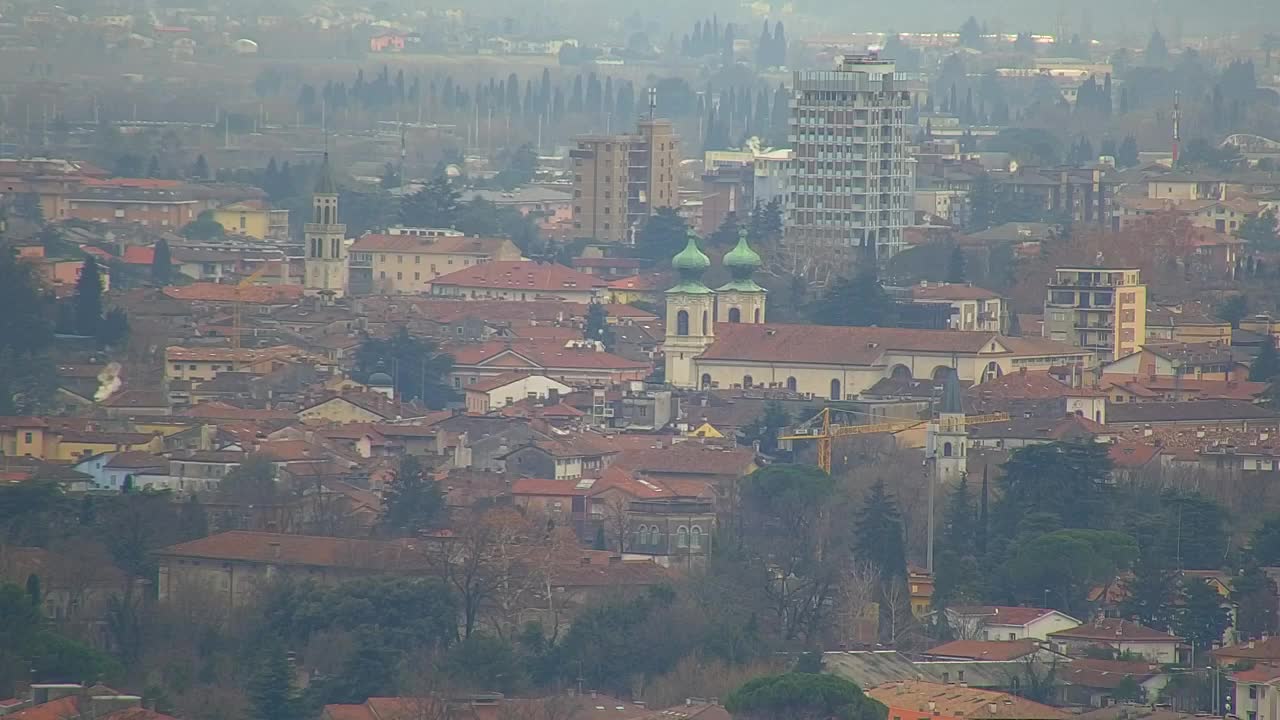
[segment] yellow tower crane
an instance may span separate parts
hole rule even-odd
[[[791,434],[781,436],[779,440],[818,440],[818,466],[830,474],[832,467],[832,441],[837,438],[876,433],[893,433],[925,426],[931,431],[936,425],[928,420],[915,419],[893,420],[874,423],[861,423],[849,422],[861,413],[827,407],[813,417],[793,427]],[[1010,416],[1005,413],[964,416],[965,426],[1009,421]]]

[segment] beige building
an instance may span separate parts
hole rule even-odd
[[[575,138],[576,147],[569,152],[573,165],[573,232],[576,237],[593,239],[599,242],[625,242],[630,240],[633,229],[658,208],[673,208],[678,206],[677,174],[680,160],[679,141],[669,120],[650,119],[639,121],[637,134],[632,135],[586,135]]]
[[[313,581],[323,586],[358,578],[383,575],[426,575],[428,563],[426,555],[410,543],[399,541],[387,542],[259,532],[231,531],[164,548],[155,553],[158,563],[158,598],[161,603],[198,602],[200,607],[224,611],[252,602],[261,588],[271,581],[288,578]]]
[[[1043,315],[1043,333],[1046,338],[1095,351],[1099,360],[1106,362],[1135,352],[1146,343],[1147,295],[1145,285],[1141,283],[1139,270],[1131,267],[1097,267],[1076,266],[1057,269],[1049,284]]]
[[[926,282],[911,288],[911,302],[916,304],[947,305],[953,310],[948,325],[953,330],[1003,333],[1008,327],[1008,309],[1006,300],[990,290],[963,284],[930,284]]]
[[[306,247],[304,282],[304,290],[309,295],[319,295],[330,300],[346,295],[348,279],[346,236],[346,225],[339,222],[338,207],[338,189],[332,177],[327,153],[313,195],[312,221],[304,224],[304,231]]]
[[[435,279],[469,267],[492,261],[516,261],[521,259],[520,249],[508,238],[484,238],[459,235],[432,236],[409,234],[370,234],[357,239],[350,249],[353,257],[360,255],[371,269],[372,291],[379,294],[415,294],[427,292]]]

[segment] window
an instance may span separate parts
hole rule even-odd
[[[396,279],[399,280],[403,279],[403,273],[401,272],[397,272],[396,275]]]
[[[695,525],[691,527],[690,540],[690,545],[692,549],[700,549],[702,546],[702,530],[700,526]]]
[[[651,536],[651,543],[654,545],[660,545],[662,542],[662,534],[660,529],[657,525],[653,525],[649,528]]]
[[[24,442],[27,444],[31,444],[33,441],[33,433],[27,431],[24,435]]]
[[[945,442],[943,448],[943,457],[951,457],[953,453],[953,446],[951,442]]]
[[[1012,632],[1011,631],[1008,635],[1008,640],[1012,641],[1017,640],[1017,638],[1016,633]]]
[[[841,383],[839,379],[832,379],[830,383],[830,388],[829,399],[834,400],[838,400],[842,399],[841,394]]]
[[[701,378],[701,388],[706,389],[710,388],[712,384],[712,380],[709,374],[704,373]]]
[[[744,375],[742,382],[743,388],[749,388],[753,387],[753,377],[750,375]]]
[[[689,336],[689,313],[685,310],[680,310],[677,314],[677,323],[676,334],[679,336]]]
[[[421,255],[416,255],[415,254],[414,259],[415,264],[421,264]]]
[[[760,324],[762,322],[761,309],[757,307],[754,311],[754,318],[753,322],[756,324]]]
[[[707,311],[704,311],[702,315],[702,335],[706,336],[709,332],[709,316]]]
[[[1249,685],[1249,699],[1257,699],[1257,685]]]
[[[730,308],[728,314],[728,321],[735,324],[741,322],[741,313],[740,309],[735,307],[736,308]]]
[[[678,548],[687,548],[689,544],[689,532],[687,526],[679,526],[676,531],[677,537],[677,542],[676,544]]]
[[[176,371],[181,371],[183,366],[179,363],[175,363],[172,368]]]
[[[786,381],[786,386],[789,391],[793,392],[797,391],[797,381],[795,377],[788,377]]]

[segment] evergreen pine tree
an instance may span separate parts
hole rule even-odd
[[[1280,372],[1280,359],[1278,355],[1274,337],[1267,334],[1258,354],[1250,365],[1249,374],[1249,380],[1257,382],[1268,382]]]
[[[263,651],[258,661],[255,671],[250,673],[247,690],[251,708],[251,716],[256,720],[301,720],[302,702],[294,682],[293,669],[283,648],[275,645]]]
[[[948,259],[947,272],[947,282],[952,283],[966,283],[965,260],[964,254],[960,246],[957,244],[953,246]]]
[[[150,271],[152,282],[158,286],[167,286],[172,280],[172,260],[169,246],[166,239],[161,238],[154,247],[152,264]]]
[[[199,180],[204,180],[209,178],[209,167],[206,159],[204,155],[200,154],[193,165],[191,172],[191,178]]]
[[[99,267],[95,258],[90,255],[85,258],[81,272],[76,284],[73,302],[74,312],[75,332],[81,335],[96,336],[103,313],[102,297],[103,285]]]

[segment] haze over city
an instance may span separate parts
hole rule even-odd
[[[0,720],[1280,720],[1280,19],[1264,0],[749,2],[218,0],[0,0]]]

